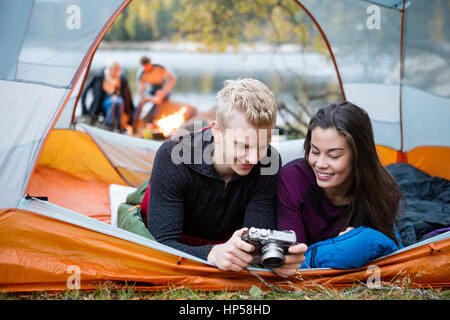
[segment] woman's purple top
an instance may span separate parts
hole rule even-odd
[[[338,217],[342,215],[345,206],[334,206],[325,196],[323,189],[318,186],[312,169],[306,165],[304,158],[291,161],[280,170],[278,180],[278,209],[277,216],[278,230],[292,230],[296,232],[297,238],[297,242],[309,245],[329,238],[336,237],[338,233],[345,230],[338,230],[339,226]]]

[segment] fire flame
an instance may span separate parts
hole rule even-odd
[[[156,125],[165,137],[168,137],[184,123],[185,119],[185,115],[188,110],[187,106],[182,106],[178,111],[167,116],[164,116],[155,122]]]

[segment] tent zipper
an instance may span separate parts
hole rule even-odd
[[[48,201],[48,197],[46,196],[31,196],[28,194],[26,194],[25,197],[25,199],[30,200],[35,199],[43,201]]]

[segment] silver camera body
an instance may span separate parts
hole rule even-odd
[[[291,245],[296,244],[296,235],[294,231],[290,230],[285,230],[281,231],[251,227],[248,231],[244,232],[241,239],[255,246],[255,250],[251,253],[255,256],[261,256],[261,262],[264,267],[270,269],[281,267],[285,262],[285,255],[289,254],[288,250]]]

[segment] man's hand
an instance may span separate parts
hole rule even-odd
[[[295,275],[298,270],[301,266],[301,264],[305,259],[304,255],[307,250],[306,244],[301,243],[299,244],[293,245],[288,249],[290,254],[285,256],[285,264],[281,267],[272,269],[273,272],[282,277],[286,278]]]
[[[162,98],[156,95],[147,95],[141,98],[141,103],[153,102],[154,103],[157,105],[161,103],[162,102]]]
[[[165,91],[161,90],[157,90],[155,94],[156,97],[158,97],[162,100],[166,95]]]
[[[162,100],[162,98],[160,96],[156,95],[152,97],[154,98],[153,99],[152,101],[157,105],[161,104]]]
[[[250,254],[255,248],[253,245],[246,242],[241,239],[243,232],[249,228],[243,228],[236,231],[228,241],[223,244],[217,245],[212,248],[207,258],[208,262],[215,264],[219,269],[226,271],[241,271],[247,267],[249,263],[253,260],[253,256]]]
[[[153,102],[153,96],[145,95],[147,96],[143,96],[141,99],[141,103],[143,104],[149,102]]]

